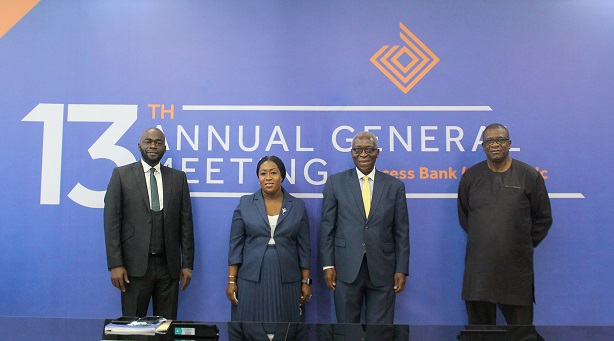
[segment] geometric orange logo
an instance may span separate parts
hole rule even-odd
[[[38,4],[40,0],[0,0],[0,39],[16,24],[33,8]]]
[[[382,46],[370,59],[373,64],[405,94],[419,82],[440,60],[423,42],[400,22],[400,38],[407,44],[403,46],[396,45],[391,47],[387,45]]]

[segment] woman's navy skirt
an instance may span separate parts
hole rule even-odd
[[[238,305],[232,305],[231,310],[231,320],[236,321],[288,322],[304,322],[304,315],[302,308],[299,304],[299,300],[301,295],[301,281],[282,283],[281,269],[278,252],[274,245],[269,245],[266,250],[261,268],[260,281],[254,282],[237,278],[238,298]]]

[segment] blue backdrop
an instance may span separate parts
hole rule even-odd
[[[0,246],[0,315],[78,317],[112,317],[120,315],[119,292],[111,285],[105,255],[101,202],[113,168],[138,159],[137,141],[143,129],[156,125],[166,132],[168,149],[164,163],[188,172],[195,219],[196,255],[193,282],[180,296],[179,319],[228,320],[231,314],[225,294],[230,220],[239,196],[259,189],[254,167],[261,156],[275,154],[285,161],[290,177],[283,187],[306,200],[311,226],[314,297],[307,307],[307,321],[334,322],[333,298],[324,285],[317,252],[322,188],[328,175],[352,167],[349,139],[358,131],[371,130],[379,137],[381,151],[377,167],[404,180],[408,195],[411,238],[410,274],[407,289],[397,299],[396,322],[415,324],[464,324],[466,317],[460,294],[466,236],[457,223],[455,194],[462,169],[484,159],[479,142],[483,126],[497,121],[508,126],[513,144],[512,156],[540,168],[552,197],[554,226],[535,254],[536,290],[535,324],[572,325],[609,325],[614,318],[612,200],[611,151],[614,75],[614,3],[610,1],[345,1],[114,1],[42,0],[0,39],[0,134],[3,144]]]

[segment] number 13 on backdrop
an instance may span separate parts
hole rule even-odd
[[[116,144],[137,119],[137,105],[105,105],[83,104],[68,104],[66,122],[108,122],[112,123],[104,133],[89,147],[88,152],[92,159],[107,159],[119,166],[136,161],[134,155],[127,149]],[[50,104],[40,103],[21,120],[27,122],[43,122],[43,127],[40,199],[40,204],[47,205],[60,205],[60,184],[62,168],[62,154],[64,119],[64,104]],[[93,208],[103,208],[105,191],[92,190],[77,182],[68,195],[70,199],[82,206]]]

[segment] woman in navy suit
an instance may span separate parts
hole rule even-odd
[[[261,189],[250,195],[243,196],[233,215],[230,236],[228,264],[229,263],[227,295],[232,304],[231,311],[231,321],[295,322],[305,321],[302,306],[311,298],[310,259],[310,231],[308,218],[304,202],[285,191],[281,185],[286,176],[286,170],[282,161],[276,156],[265,156],[258,163],[256,172],[258,176]]]

